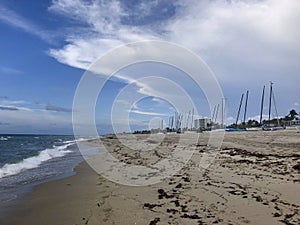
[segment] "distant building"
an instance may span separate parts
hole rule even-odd
[[[211,119],[207,118],[201,118],[203,119],[198,119],[194,120],[194,126],[196,130],[201,129],[207,129],[209,128],[209,124],[211,124]]]
[[[288,126],[300,126],[300,120],[299,119],[297,120],[296,119],[289,121],[285,121],[285,125]]]

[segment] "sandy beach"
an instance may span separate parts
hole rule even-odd
[[[19,201],[7,214],[7,218],[1,219],[0,224],[13,225],[29,224],[46,225],[95,225],[127,225],[204,224],[281,224],[296,225],[300,223],[300,130],[286,130],[270,132],[240,132],[226,133],[221,149],[216,158],[207,170],[199,170],[199,161],[206,150],[209,134],[207,133],[200,134],[199,143],[183,146],[195,150],[191,159],[178,173],[157,184],[138,187],[128,186],[112,182],[99,175],[85,162],[81,163],[76,169],[76,175],[65,179],[50,182],[37,186],[34,190]],[[103,143],[113,155],[128,164],[149,165],[167,156],[178,145],[179,134],[168,134],[160,145],[151,151],[144,152],[124,148],[118,139],[113,136],[101,139]],[[98,140],[92,140],[88,144],[97,147]],[[139,135],[137,138],[144,139],[148,136]]]

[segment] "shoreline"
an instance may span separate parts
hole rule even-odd
[[[21,198],[17,205],[13,206],[8,217],[2,223],[7,225],[28,224],[42,224],[46,225],[63,224],[105,224],[152,224],[219,224],[300,224],[300,199],[299,195],[300,179],[299,171],[293,168],[300,160],[299,145],[300,147],[300,131],[277,131],[275,132],[257,132],[226,134],[221,150],[215,161],[207,170],[198,172],[198,163],[204,151],[207,138],[206,134],[202,135],[194,156],[186,167],[173,176],[157,184],[141,187],[124,186],[107,180],[96,173],[85,161],[79,164],[75,169],[76,174],[70,177],[41,184],[34,188],[32,192]],[[169,136],[170,140],[156,152],[171,150],[176,137]],[[120,147],[120,143],[113,139],[105,139],[106,143],[110,145],[111,150]],[[135,154],[123,148],[127,156],[126,161],[136,162]],[[119,152],[113,152],[118,156]]]
[[[50,159],[39,162],[42,159],[37,158],[41,155],[41,152],[47,151],[48,147],[40,151],[37,155],[31,156],[20,161],[15,164],[6,164],[9,166],[21,167],[20,172],[16,172],[16,173],[9,176],[5,176],[0,178],[0,195],[2,195],[0,199],[0,207],[4,207],[12,205],[25,195],[32,192],[35,187],[45,183],[66,178],[71,176],[75,174],[74,170],[76,166],[80,164],[84,160],[82,156],[79,152],[76,143],[71,144],[69,143],[63,143],[63,145],[58,146],[51,148],[48,153],[43,153]],[[62,146],[67,146],[62,150],[66,149],[69,152],[58,157],[52,157],[51,153],[52,154],[57,154],[57,152],[52,153],[51,151]],[[23,170],[22,167],[31,166],[31,161],[34,166],[31,168]],[[0,210],[0,219],[2,216]]]
[[[24,224],[24,220],[28,224],[40,224],[43,220],[42,224],[57,224],[57,220],[60,216],[59,210],[61,212],[61,216],[66,216],[66,212],[68,212],[67,201],[70,204],[69,209],[75,209],[71,205],[78,201],[81,204],[81,199],[76,199],[76,195],[78,194],[78,190],[88,196],[91,190],[87,187],[94,185],[93,181],[98,177],[87,164],[84,160],[74,168],[74,174],[66,177],[53,180],[34,186],[31,192],[27,193],[11,204],[6,210],[8,215],[2,218],[4,224]],[[64,218],[65,224],[72,224],[71,222],[77,213],[77,209],[76,212],[72,215],[70,221]],[[50,215],[45,222],[45,215]]]

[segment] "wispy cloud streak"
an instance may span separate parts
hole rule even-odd
[[[36,36],[47,42],[51,43],[53,40],[53,34],[43,29],[42,28],[26,18],[9,9],[5,7],[0,5],[0,21],[1,21],[9,25],[22,30],[26,32]]]
[[[63,112],[72,112],[72,109],[67,108],[53,105],[48,104],[50,105],[46,105],[45,109],[48,111]]]
[[[6,74],[10,74],[15,75],[21,74],[24,72],[22,71],[14,68],[8,67],[0,66],[0,73]]]
[[[0,110],[13,111],[18,111],[19,109],[17,107],[9,106],[0,106]]]
[[[144,115],[155,116],[167,116],[167,114],[152,112],[143,111],[139,110],[131,110],[128,112],[132,113]]]

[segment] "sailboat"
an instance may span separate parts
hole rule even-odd
[[[238,124],[239,118],[244,96],[244,92],[241,97],[240,103],[239,106],[236,120],[235,127],[230,127],[225,129],[226,132],[237,132],[246,131],[248,130],[244,127],[240,127],[239,129]],[[243,123],[245,126],[246,118],[246,114],[247,110],[248,100],[249,91],[247,89],[246,96],[246,100],[245,104],[244,115]]]
[[[263,106],[264,94],[264,90],[263,88],[263,93],[261,109],[261,113],[260,122],[263,130],[271,131],[278,130],[282,130],[286,128],[282,126],[280,126],[280,122],[279,122],[277,109],[275,101],[275,98],[273,90],[273,82],[270,81],[270,87],[269,104],[268,119],[268,123],[266,124],[262,124],[262,118]],[[272,99],[273,101],[273,102],[277,118],[277,124],[271,124],[271,119]],[[264,87],[265,89],[265,86]]]

